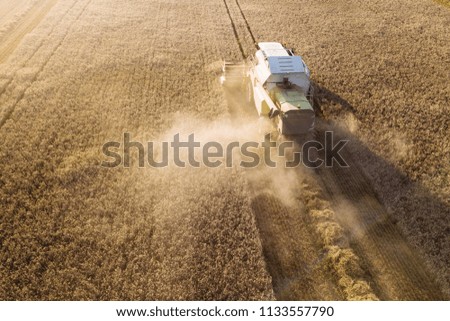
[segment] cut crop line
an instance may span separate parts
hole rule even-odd
[[[15,72],[19,69],[25,67],[27,63],[33,59],[33,58],[42,47],[44,45],[46,38],[43,37],[43,39],[40,43],[32,53],[14,72]],[[60,22],[64,20],[64,19],[77,3],[75,0],[71,7],[67,9],[58,21],[58,22],[53,25],[52,29],[48,32],[46,37],[49,37],[55,30],[57,26],[59,26]],[[0,96],[2,96],[5,92],[14,79],[14,77],[11,77],[2,87],[0,91]]]
[[[240,50],[243,59],[244,58],[245,60],[246,56],[243,49],[242,44],[239,38],[237,31],[236,26],[233,19],[231,14],[227,3],[226,0],[223,0],[228,16],[230,20],[234,35]]]
[[[62,39],[54,49],[48,58],[39,69],[33,78],[29,86],[25,88],[19,96],[14,104],[6,111],[4,116],[0,120],[0,130],[6,122],[11,116],[19,102],[23,99],[25,95],[29,88],[30,88],[40,75],[48,64],[51,59],[61,46],[68,35],[71,29],[75,22],[77,22],[92,1],[93,0],[89,0],[78,15],[74,20],[69,26],[66,33]]]
[[[250,35],[255,46],[256,48],[257,46],[257,42],[252,31],[250,26],[248,22],[242,9],[238,0],[235,0],[237,7],[238,7],[244,21],[247,29]]]
[[[5,62],[10,55],[16,48],[25,35],[32,31],[43,19],[51,9],[55,5],[58,0],[49,0],[47,1],[43,1],[41,5],[38,5],[32,8],[21,20],[4,42],[4,46],[0,47],[0,63]]]

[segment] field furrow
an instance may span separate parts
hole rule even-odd
[[[448,219],[450,212],[449,112],[450,90],[448,86],[450,10],[430,0],[365,1],[185,0],[0,0],[0,241],[0,300],[446,300],[450,294]],[[316,91],[317,110],[320,115],[316,139],[323,144],[325,130],[333,131],[335,139],[349,139],[342,155],[350,166],[312,169],[259,166],[249,169],[238,166],[212,168],[175,165],[171,154],[166,168],[150,167],[138,144],[149,150],[148,142],[157,144],[155,155],[162,158],[161,142],[170,143],[178,133],[183,139],[192,134],[203,143],[262,142],[255,107],[246,103],[241,90],[224,90],[219,81],[223,60],[240,62],[254,53],[257,41],[277,41],[295,49],[310,67]],[[107,142],[116,142],[120,166],[101,166],[109,159],[102,149]],[[127,154],[124,135],[129,134],[133,145]]]
[[[72,25],[77,22],[80,16],[83,12],[87,5],[84,3],[86,6],[82,7],[71,22],[71,24],[66,24],[67,28],[65,31],[61,32],[61,27],[58,34],[54,35],[53,42],[41,52],[39,52],[41,45],[38,46],[21,66],[15,69],[14,73],[8,75],[9,79],[4,85],[0,97],[2,105],[0,112],[0,128],[4,125],[14,111],[16,107],[24,97],[27,91],[34,83],[62,44],[66,37]],[[48,36],[51,36],[54,29],[49,32]]]
[[[33,30],[41,21],[55,4],[59,0],[43,0],[37,2],[33,5],[31,9],[26,12],[26,14],[19,18],[19,22],[15,23],[13,28],[9,31],[2,35],[0,45],[0,64],[6,61],[10,55],[18,45],[24,36]]]

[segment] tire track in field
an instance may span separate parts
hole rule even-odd
[[[6,122],[11,116],[19,102],[23,99],[26,93],[43,71],[48,64],[51,59],[55,54],[61,46],[66,39],[73,25],[78,21],[81,16],[86,10],[89,5],[93,0],[88,0],[87,2],[73,21],[69,25],[65,34],[62,38],[58,43],[46,60],[40,67],[36,73],[31,80],[29,85],[22,91],[16,99],[14,103],[5,111],[3,116],[0,120],[0,130]]]
[[[241,42],[239,37],[235,23],[232,16],[230,12],[230,9],[228,5],[226,0],[223,0],[224,5],[226,9],[226,11],[230,20],[232,29],[237,43],[241,54],[243,59],[245,59],[246,56]]]
[[[58,0],[42,0],[33,6],[33,8],[26,13],[14,27],[11,31],[4,35],[3,39],[0,45],[0,64],[5,62],[11,54],[19,44],[25,35],[32,31],[43,19],[48,13],[52,7],[56,4]]]
[[[257,45],[257,42],[255,37],[252,31],[248,21],[242,9],[238,0],[235,0],[235,2],[239,10],[245,24],[247,30],[256,48]]]
[[[238,1],[223,0],[224,5],[226,9],[227,14],[231,22],[232,29],[237,43],[239,47],[242,58],[245,59],[254,53],[254,52],[257,47],[257,42],[255,37],[252,31],[249,23]]]
[[[51,29],[47,34],[46,37],[42,37],[42,38],[38,46],[36,46],[36,49],[32,52],[30,56],[26,58],[20,66],[16,67],[14,71],[14,73],[18,71],[20,69],[26,66],[29,61],[34,58],[36,54],[37,54],[44,44],[46,39],[52,35],[55,30],[59,25],[66,17],[69,12],[74,8],[78,1],[74,1],[72,5],[62,14],[59,20],[55,23]],[[13,81],[15,77],[10,77],[8,81],[3,85],[0,91],[0,97],[3,95]]]
[[[348,233],[352,247],[358,255],[366,264],[381,298],[385,300],[443,300],[444,296],[419,255],[407,242],[392,218],[378,199],[367,177],[348,152],[344,149],[342,155],[350,167],[346,168],[337,166],[318,169],[318,176],[332,203],[338,221]],[[324,132],[319,130],[317,139],[324,144]],[[321,153],[321,158],[325,155]]]

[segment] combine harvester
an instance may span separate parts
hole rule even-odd
[[[243,63],[233,63],[225,62],[223,66],[223,74],[221,78],[222,85],[229,89],[239,89],[245,92],[247,102],[255,106],[260,119],[270,120],[276,130],[277,137],[293,137],[309,135],[313,131],[315,122],[315,114],[312,106],[313,92],[310,77],[310,71],[300,56],[296,56],[293,51],[276,42],[260,42],[255,55],[250,57]]]

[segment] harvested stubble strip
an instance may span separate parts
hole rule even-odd
[[[377,296],[366,279],[366,273],[361,266],[360,259],[350,247],[349,241],[342,228],[336,220],[334,211],[332,209],[330,203],[321,197],[322,191],[312,182],[302,181],[302,189],[301,198],[305,206],[308,217],[312,224],[313,229],[320,239],[326,251],[326,259],[331,270],[337,278],[337,283],[347,300],[378,300]]]

